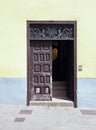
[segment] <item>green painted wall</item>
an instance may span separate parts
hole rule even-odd
[[[77,22],[77,66],[79,65],[83,65],[83,71],[81,71],[77,73],[78,77],[82,77],[95,78],[96,76],[96,30],[95,32],[96,24],[96,14],[95,16],[96,8],[96,0],[87,0],[83,1],[79,0],[58,0],[60,1],[52,0],[0,0],[0,77],[26,77],[27,67],[27,57],[26,46],[27,42],[26,27],[26,21],[29,20],[61,20],[65,21],[72,20],[76,20]]]

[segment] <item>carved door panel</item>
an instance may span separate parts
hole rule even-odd
[[[51,41],[32,41],[31,49],[32,63],[32,87],[31,96],[32,100],[44,100],[42,101],[47,100],[47,101],[52,99],[52,45]]]

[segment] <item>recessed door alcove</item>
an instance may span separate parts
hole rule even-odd
[[[76,107],[77,103],[77,96],[76,89],[77,91],[76,81],[77,83],[76,74],[76,25],[76,21],[65,21],[67,22],[61,21],[63,22],[57,21],[53,22],[52,20],[51,22],[45,21],[27,21],[27,104],[28,106],[30,101],[52,101],[53,98],[66,98],[66,97],[74,102],[74,106]]]

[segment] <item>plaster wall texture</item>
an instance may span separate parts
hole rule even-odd
[[[32,1],[26,0],[0,0],[0,78],[0,103],[19,104],[26,104],[26,93],[27,85],[26,81],[27,73],[27,29],[26,24],[27,20],[44,20],[59,21],[57,20],[64,21],[77,21],[77,68],[79,64],[83,66],[83,70],[81,71],[77,71],[77,75],[78,81],[77,85],[78,93],[78,106],[93,107],[96,103],[95,104],[96,99],[95,94],[96,71],[96,38],[96,25],[95,27],[96,19],[96,14],[95,16],[96,8],[96,0],[83,0],[85,1],[77,0],[58,0],[60,1],[52,0],[30,0]],[[89,104],[88,106],[88,102],[90,102]],[[93,96],[94,93],[95,95]]]
[[[84,66],[83,67],[83,71],[82,72],[78,72],[77,75],[78,77],[87,78],[95,78],[96,76],[96,50],[95,52],[96,44],[96,39],[95,37],[96,33],[95,28],[96,18],[95,14],[96,10],[96,1],[94,0],[87,0],[83,1],[79,0],[58,0],[60,1],[52,0],[30,0],[32,1],[26,0],[0,0],[0,35],[0,77],[26,77],[27,60],[26,45],[27,44],[26,23],[27,20],[50,20],[57,21],[55,20],[67,21],[76,20],[77,22],[77,66],[80,65]]]
[[[26,105],[27,99],[27,79],[25,78],[0,78],[0,104],[15,105]],[[80,78],[78,78],[77,83],[77,107],[82,108],[96,108],[96,79]]]

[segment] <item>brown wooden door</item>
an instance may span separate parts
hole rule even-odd
[[[31,59],[32,63],[31,65],[32,69],[31,67],[32,73],[31,75],[32,79],[32,84],[31,99],[36,101],[40,100],[45,101],[43,100],[49,101],[47,100],[52,100],[52,42],[50,41],[32,41],[31,44]]]
[[[67,59],[69,59],[66,64],[66,65],[62,63],[63,67],[69,66],[68,69],[66,69],[65,73],[67,73],[67,77],[71,77],[66,81],[69,83],[67,92],[68,92],[68,97],[74,101],[74,106],[77,107],[77,76],[76,67],[77,69],[76,58],[77,53],[76,50],[77,50],[76,43],[77,45],[76,41],[77,31],[76,33],[77,27],[77,22],[75,21],[27,21],[27,64],[27,105],[29,105],[31,100],[51,100],[52,98],[52,55],[51,53],[52,49],[52,45],[51,41],[56,40],[64,41],[66,40],[73,41],[71,46],[70,44],[70,49],[71,50],[67,53],[68,55]],[[72,57],[70,52],[71,51],[72,53]],[[71,48],[75,48],[73,49],[71,49]],[[70,86],[71,84],[71,88]]]

